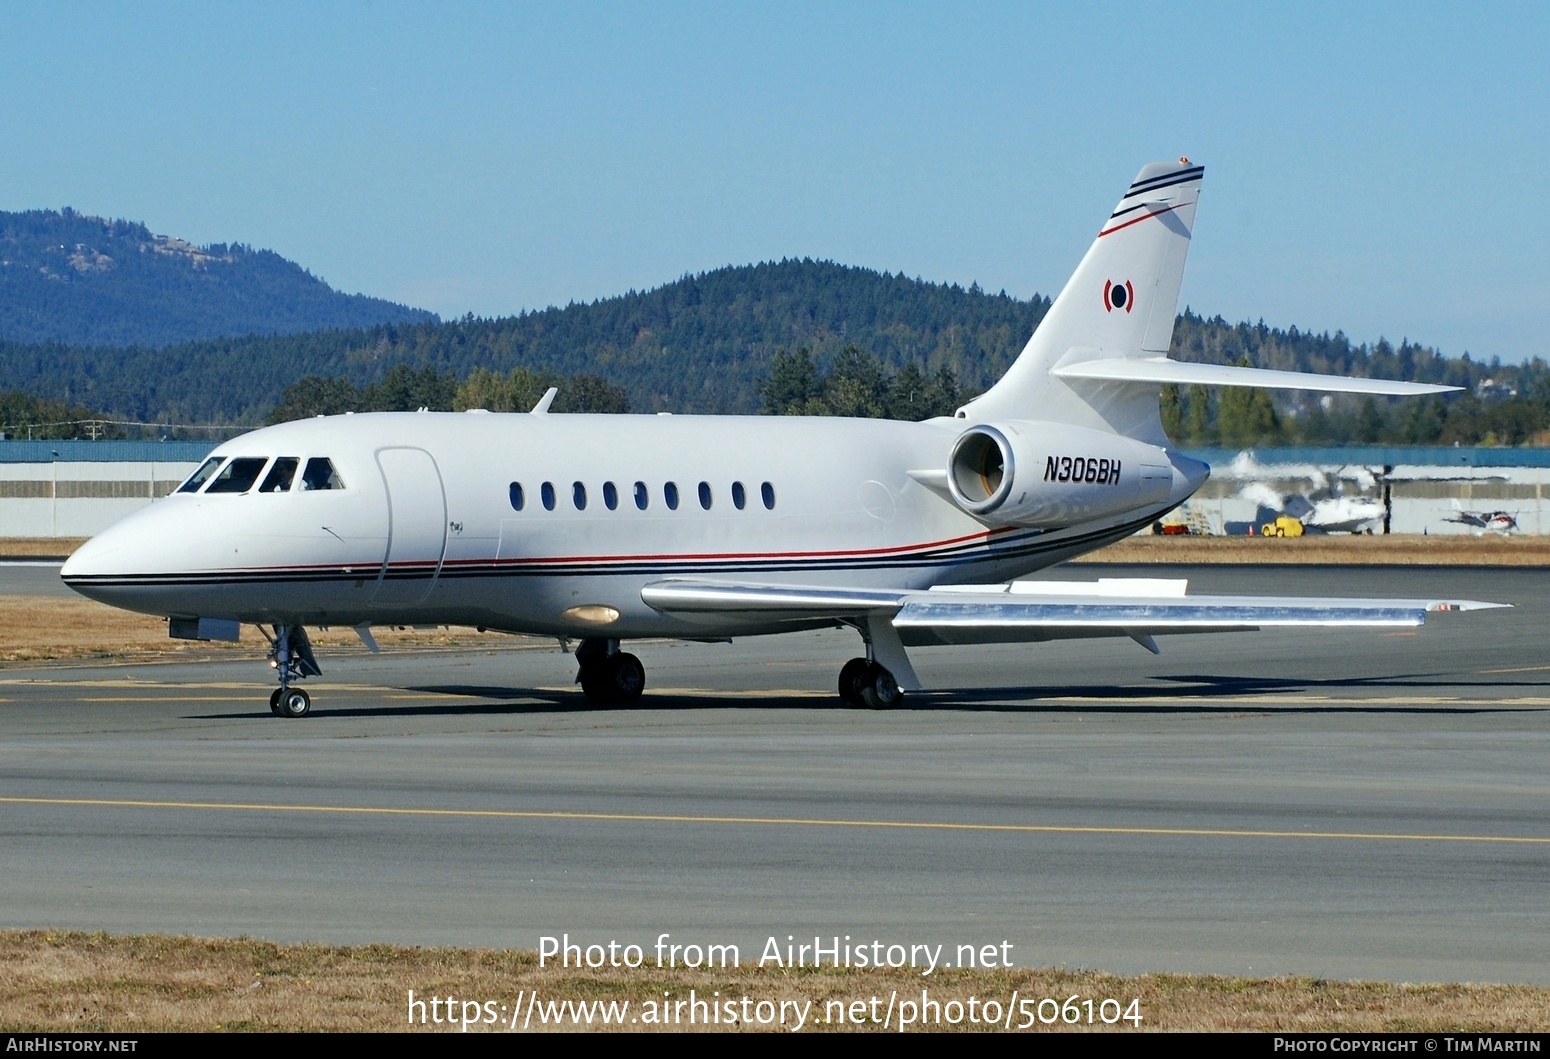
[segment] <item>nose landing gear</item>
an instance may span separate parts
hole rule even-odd
[[[276,624],[272,638],[262,626],[258,627],[272,645],[269,655],[270,665],[276,669],[280,686],[270,696],[270,709],[275,716],[285,718],[299,718],[309,715],[312,700],[305,690],[290,687],[292,682],[310,676],[322,675],[303,626]]]
[[[630,706],[638,702],[644,690],[645,676],[643,665],[635,655],[619,651],[619,641],[615,639],[583,639],[576,649],[576,657],[579,667],[577,680],[590,703],[599,706]]]

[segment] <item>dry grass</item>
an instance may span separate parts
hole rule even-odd
[[[221,940],[36,931],[0,931],[0,1031],[85,1031],[118,1033],[221,1030],[366,1031],[408,1029],[408,990],[420,998],[443,997],[511,1004],[536,989],[540,1000],[628,1000],[636,1013],[646,1001],[719,993],[723,997],[814,1002],[808,1025],[823,1016],[829,1001],[920,998],[922,988],[943,1005],[951,1000],[1029,998],[1139,999],[1143,1030],[1411,1031],[1528,1031],[1550,1024],[1550,988],[1500,985],[1404,985],[1291,978],[1251,979],[1187,975],[1118,976],[1057,970],[951,971],[925,977],[906,971],[736,969],[723,971],[656,970],[650,966],[592,971],[540,969],[534,952],[360,946],[282,945],[248,939]]]
[[[86,538],[0,538],[0,558],[44,558],[67,557],[85,542]]]
[[[242,628],[243,639],[237,643],[170,639],[165,619],[122,611],[84,598],[31,596],[0,596],[0,665],[46,661],[112,660],[122,661],[198,659],[240,653],[249,657],[268,648],[250,626]],[[424,630],[375,627],[372,634],[383,649],[508,647],[527,642],[527,638],[481,633],[465,628]],[[349,627],[308,631],[315,645],[333,652],[366,649]]]
[[[1312,535],[1296,538],[1173,536],[1134,536],[1079,558],[1076,562],[1131,563],[1413,565],[1550,566],[1550,537],[1514,536],[1477,536],[1347,535]]]

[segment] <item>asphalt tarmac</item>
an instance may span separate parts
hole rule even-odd
[[[1166,638],[1159,658],[1126,640],[914,652],[928,691],[888,714],[841,709],[832,689],[839,666],[859,648],[853,634],[809,633],[723,645],[648,643],[633,647],[647,665],[648,694],[637,710],[590,710],[572,683],[573,663],[550,644],[491,636],[489,651],[326,655],[310,718],[287,722],[268,714],[269,673],[256,639],[250,661],[0,670],[0,926],[534,948],[544,934],[587,943],[738,944],[746,966],[768,941],[927,944],[1001,946],[1016,966],[1550,984],[1550,646],[1550,571],[1533,569],[1079,568],[1051,576],[1189,576],[1196,592],[1470,597],[1517,604],[1517,610],[1435,615],[1416,632],[1271,632]]]

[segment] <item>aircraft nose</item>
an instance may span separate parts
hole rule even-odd
[[[89,540],[70,556],[60,570],[61,579],[68,587],[89,598],[115,606],[152,613],[163,612],[136,584],[147,574],[154,573],[189,543],[179,537],[176,528],[157,509],[160,505],[154,504],[133,514]]]
[[[111,529],[88,540],[67,558],[60,571],[61,578],[70,586],[72,581],[99,576],[110,571],[113,556],[122,551],[122,542]]]

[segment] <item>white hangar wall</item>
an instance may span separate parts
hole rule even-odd
[[[215,444],[206,442],[0,441],[0,537],[75,538],[92,536],[139,508],[173,491],[202,461]]]
[[[1258,449],[1250,457],[1269,479],[1284,483],[1365,471],[1369,480],[1385,474],[1391,481],[1392,533],[1460,534],[1470,530],[1447,519],[1460,511],[1505,511],[1517,519],[1520,533],[1550,534],[1550,449],[1383,447]],[[76,538],[94,535],[129,513],[171,492],[203,461],[216,442],[0,441],[0,537]],[[1228,469],[1245,456],[1236,450],[1190,451],[1213,466],[1216,475],[1183,508],[1182,516],[1218,534],[1228,525],[1254,523],[1264,517],[1263,505],[1242,496],[1244,482],[1228,478]],[[1345,487],[1368,497],[1379,497],[1381,486]]]

